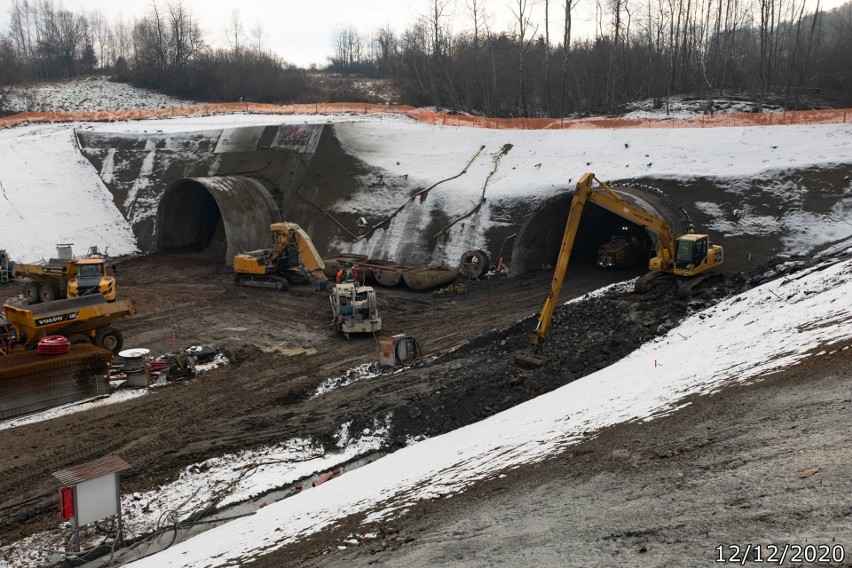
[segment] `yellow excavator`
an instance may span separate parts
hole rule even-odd
[[[273,248],[240,253],[234,257],[235,284],[244,286],[270,288],[283,291],[288,289],[291,282],[296,284],[314,282],[318,287],[324,285],[327,281],[323,271],[325,266],[311,239],[299,225],[289,222],[271,223],[270,228],[273,235]]]
[[[679,295],[688,295],[693,287],[709,276],[708,271],[723,264],[723,247],[711,243],[708,235],[691,232],[676,238],[668,223],[658,216],[626,201],[605,183],[597,179],[593,173],[585,173],[578,181],[569,212],[552,281],[532,336],[530,352],[518,355],[515,362],[526,367],[539,367],[547,362],[538,354],[547,336],[552,318],[559,296],[584,208],[587,203],[592,203],[648,230],[656,237],[656,255],[649,260],[649,273],[637,280],[636,292],[644,294],[653,278],[661,274],[671,274],[685,278],[679,289]]]

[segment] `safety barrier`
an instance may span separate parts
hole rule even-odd
[[[327,103],[280,105],[240,102],[236,103],[202,104],[167,108],[112,111],[72,112],[27,112],[0,118],[0,129],[26,124],[80,122],[109,122],[240,113],[263,114],[400,114],[428,124],[496,129],[550,130],[636,128],[698,128],[795,125],[837,124],[852,122],[852,109],[841,109],[707,115],[686,119],[663,118],[653,119],[602,118],[567,119],[541,118],[493,118],[435,112],[403,105],[360,104],[354,103]]]

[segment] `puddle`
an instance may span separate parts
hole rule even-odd
[[[313,355],[317,353],[316,348],[288,348],[277,346],[269,346],[265,347],[261,347],[261,350],[266,353],[278,353],[285,356],[308,355]]]

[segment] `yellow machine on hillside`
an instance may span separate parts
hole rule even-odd
[[[669,224],[661,218],[624,200],[605,183],[596,179],[594,173],[585,173],[578,181],[566,223],[560,250],[552,281],[532,336],[532,346],[531,353],[517,356],[516,360],[519,364],[527,366],[540,366],[546,362],[537,355],[547,335],[563,282],[584,208],[587,203],[592,203],[648,230],[656,237],[656,255],[649,260],[650,272],[636,281],[636,292],[644,293],[653,277],[662,274],[671,274],[685,278],[679,288],[679,295],[688,295],[693,287],[709,275],[705,273],[723,263],[723,250],[721,246],[711,244],[708,235],[691,233],[676,238]]]
[[[270,288],[283,291],[288,289],[290,283],[307,283],[312,281],[320,285],[325,283],[327,279],[323,272],[325,265],[307,233],[298,224],[287,222],[273,223],[270,228],[273,234],[273,245],[271,249],[264,249],[240,253],[234,257],[233,266],[235,273],[235,284],[244,286]]]
[[[42,264],[30,264],[12,263],[12,276],[30,279],[24,286],[23,295],[30,304],[98,294],[102,294],[108,302],[116,301],[116,282],[114,277],[107,274],[104,258],[72,258],[70,245],[57,245],[58,258],[53,258]]]

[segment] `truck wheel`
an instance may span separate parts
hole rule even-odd
[[[110,327],[105,327],[98,330],[94,340],[95,345],[104,349],[111,351],[116,354],[120,351],[123,345],[123,337],[120,331]]]
[[[34,304],[39,303],[40,299],[40,285],[35,282],[30,282],[24,285],[23,293],[24,297],[29,304]]]
[[[70,344],[74,345],[79,344],[91,344],[93,340],[89,336],[82,334],[72,334],[66,337]]]
[[[59,291],[57,287],[52,285],[45,285],[47,284],[41,286],[39,293],[39,299],[43,302],[49,302],[53,301],[57,299],[59,295]]]

